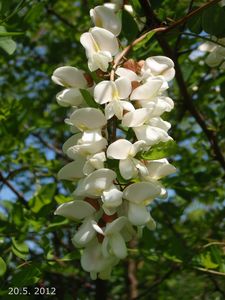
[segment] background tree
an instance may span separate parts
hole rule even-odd
[[[75,231],[74,225],[53,213],[58,204],[71,200],[70,195],[74,188],[72,184],[56,180],[57,171],[68,161],[60,147],[71,134],[64,122],[66,111],[55,102],[55,93],[60,90],[50,81],[52,71],[61,65],[71,65],[87,70],[85,51],[79,43],[80,35],[90,27],[89,9],[104,2],[100,1],[45,0],[35,1],[10,1],[2,0],[0,4],[0,35],[1,61],[0,90],[1,95],[0,118],[1,187],[0,200],[0,274],[1,278],[0,293],[2,299],[13,299],[8,294],[10,286],[35,288],[33,286],[56,287],[58,292],[51,299],[172,299],[225,299],[224,283],[225,267],[224,213],[225,131],[225,75],[220,66],[210,67],[205,63],[208,53],[200,52],[197,47],[204,42],[225,37],[224,17],[225,11],[216,1],[133,0],[128,3],[133,5],[136,21],[144,23],[140,31],[134,19],[125,9],[122,13],[123,27],[122,35],[129,43],[153,28],[166,27],[164,31],[147,37],[129,51],[133,58],[144,59],[149,56],[162,54],[171,57],[175,63],[176,77],[169,91],[175,103],[175,108],[168,118],[172,125],[171,134],[179,146],[168,155],[178,170],[176,174],[164,180],[164,184],[169,190],[168,200],[157,200],[153,202],[151,214],[157,222],[157,229],[151,233],[147,229],[135,249],[131,243],[128,260],[115,268],[111,281],[91,281],[88,274],[82,271],[79,263],[80,251],[72,246],[71,239]],[[18,299],[27,299],[27,296],[14,296]],[[42,299],[48,299],[50,295],[43,295]],[[39,296],[30,295],[29,300]]]

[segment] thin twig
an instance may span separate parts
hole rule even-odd
[[[194,269],[207,273],[208,273],[221,276],[225,276],[225,273],[224,273],[217,271],[209,269],[207,269],[200,267],[194,267]]]
[[[52,150],[59,155],[64,157],[63,152],[55,146],[51,144],[50,144],[44,139],[43,138],[39,133],[34,133],[33,131],[32,135],[37,138],[40,142],[48,148]]]
[[[198,14],[202,11],[215,4],[220,2],[222,0],[215,0],[208,2],[192,11],[188,14],[177,21],[176,21],[169,26],[167,27],[166,32],[171,30],[187,22],[189,19]]]
[[[23,206],[24,206],[28,209],[29,207],[27,202],[23,194],[19,191],[17,191],[17,189],[5,178],[1,172],[0,173],[0,181],[1,181],[16,195]]]
[[[139,43],[146,38],[150,32],[150,30],[139,37],[126,47],[122,50],[122,52],[118,55],[114,61],[114,62],[111,73],[110,74],[110,80],[114,81],[115,71],[120,62],[127,54],[132,48],[133,47]],[[156,28],[152,30],[151,31],[152,32],[161,32],[166,30],[168,28],[164,27],[158,27],[160,28]]]

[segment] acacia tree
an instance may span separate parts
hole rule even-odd
[[[183,1],[177,4],[174,0],[154,1],[118,1],[117,5],[107,4],[111,11],[104,20],[105,8],[96,8],[90,12],[95,25],[104,29],[88,31],[91,26],[89,10],[104,4],[100,1],[29,1],[2,1],[1,8],[0,46],[2,50],[1,63],[1,151],[1,208],[0,222],[1,256],[0,260],[1,298],[6,299],[13,296],[35,298],[35,288],[44,287],[43,298],[59,299],[223,299],[225,294],[223,282],[225,271],[223,230],[224,226],[224,173],[225,169],[224,146],[224,43],[225,29],[223,25],[224,9],[222,1]],[[111,276],[107,281],[90,277],[80,266],[80,250],[73,247],[81,242],[82,231],[79,223],[54,214],[74,217],[83,205],[91,215],[100,203],[104,207],[94,228],[98,233],[98,244],[106,239],[107,261],[113,257],[126,258],[114,267]],[[156,165],[166,157],[176,166],[177,172],[161,181],[168,191],[167,199],[156,198],[150,205],[151,214],[157,225],[155,230],[150,231],[141,225],[153,220],[131,200],[141,195],[147,186],[148,199],[163,193],[154,176],[158,171]],[[173,77],[173,67],[175,71],[175,79],[169,82],[168,96],[175,102],[174,110],[168,109],[146,119],[144,112],[149,116],[149,107],[140,102],[150,98],[157,81],[162,82],[157,91],[162,97],[162,86]],[[112,236],[109,227],[118,219],[124,225],[126,214],[114,210],[122,201],[130,203],[129,221],[139,228],[131,237],[126,249],[117,231],[123,225],[115,226],[117,235]],[[93,57],[92,45],[87,43],[88,38],[98,39],[98,34],[114,41],[116,50],[104,65]],[[93,157],[99,151],[77,158],[77,152],[88,151],[84,134],[97,129],[101,144],[102,155]],[[63,144],[71,135],[69,128],[64,122],[69,109],[58,106],[85,106],[71,113],[68,123],[76,126],[83,134],[77,146],[77,139],[73,139],[61,149]],[[84,183],[77,184],[77,196],[87,198],[74,200],[73,193],[76,183],[62,180],[74,175],[86,163]],[[94,184],[97,173],[111,182],[101,195]],[[119,33],[120,23],[112,22],[114,32],[109,34],[112,14],[121,20],[120,46],[113,37]],[[167,141],[167,122],[159,121],[160,114],[172,124],[170,132],[177,145]],[[164,127],[149,135],[136,130],[141,126]],[[113,92],[106,95],[111,101],[105,106],[102,91],[103,86]],[[71,160],[66,157],[65,150],[70,158],[74,159],[72,173],[65,170],[66,166],[71,166]],[[61,92],[51,81],[52,74],[55,82],[67,88]],[[114,101],[114,96],[125,111],[121,115]],[[104,51],[107,43],[102,42],[97,47]],[[144,135],[147,140],[147,147],[136,140],[143,140]],[[150,85],[145,96],[140,89]],[[129,95],[130,105],[122,103]],[[129,172],[131,161],[136,167]],[[138,238],[139,229],[143,229],[142,237]],[[87,59],[79,38],[86,49]],[[97,145],[90,144],[88,152]],[[87,193],[85,187],[88,183],[90,188]],[[25,295],[15,296],[18,291]],[[129,147],[129,156],[124,152]],[[113,208],[109,203],[113,199]],[[28,287],[24,290],[17,288]]]

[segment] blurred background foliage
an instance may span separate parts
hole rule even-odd
[[[225,73],[219,68],[209,68],[205,62],[206,54],[199,51],[197,46],[214,36],[220,38],[225,37],[224,15],[225,10],[216,3],[196,13],[167,32],[157,35],[134,48],[130,56],[139,60],[154,55],[169,55],[176,59],[177,76],[168,92],[175,102],[175,109],[166,117],[172,124],[171,134],[177,143],[176,151],[169,157],[177,168],[177,173],[163,181],[169,192],[167,200],[156,199],[151,206],[151,213],[157,223],[157,228],[153,233],[145,229],[136,249],[131,246],[128,259],[114,269],[112,278],[110,282],[91,281],[88,274],[82,271],[79,261],[80,251],[72,246],[71,240],[77,225],[53,214],[58,204],[71,200],[71,192],[75,189],[72,183],[58,182],[56,176],[58,170],[68,161],[60,147],[71,134],[64,120],[67,110],[56,103],[55,94],[60,90],[50,80],[53,70],[62,65],[70,65],[87,70],[85,53],[79,42],[79,36],[90,28],[89,9],[104,2],[100,1],[50,0],[0,0],[0,102],[0,190],[0,299],[35,299],[41,296],[8,296],[9,287],[57,287],[56,296],[42,295],[42,299],[120,299],[185,300],[196,299],[219,300],[225,299],[225,225],[224,221],[225,207],[224,175],[225,169],[224,155],[225,147]],[[207,1],[176,0],[160,0],[140,1],[134,0],[125,2],[133,5],[137,20],[146,15],[147,21],[143,31],[159,26],[170,26],[194,10],[207,3]],[[132,17],[124,11],[122,38],[130,42],[141,34]]]

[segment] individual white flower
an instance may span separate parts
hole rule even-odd
[[[85,164],[84,165],[83,172],[85,175],[89,175],[91,173],[96,169],[99,169],[104,168],[104,163],[106,160],[105,152],[98,152],[100,153],[93,154],[86,157],[87,160]]]
[[[154,220],[152,218],[147,208],[144,204],[138,204],[130,202],[129,201],[128,210],[128,218],[131,224],[136,226],[147,225],[151,225]]]
[[[137,127],[142,125],[148,121],[151,116],[151,110],[147,108],[139,108],[141,109],[136,109],[136,110],[131,112],[127,112],[124,116],[122,120],[122,125],[128,127]]]
[[[128,218],[131,223],[136,226],[144,225],[150,222],[152,222],[152,218],[145,205],[149,204],[154,198],[160,195],[161,191],[161,186],[156,182],[139,182],[129,185],[123,192],[123,198],[127,200],[128,200],[128,206],[127,211]]]
[[[164,96],[157,96],[156,98],[148,100],[144,100],[138,101],[138,103],[141,107],[150,109],[149,110],[149,112],[153,117],[155,116],[159,116],[165,112],[170,112],[174,107],[174,103],[172,99],[168,97]]]
[[[115,207],[116,208],[122,204],[122,200],[123,192],[121,192],[113,183],[108,189],[103,191],[102,194],[101,199],[103,203],[102,207],[106,214],[113,215],[116,211]]]
[[[121,21],[116,15],[113,10],[105,6],[96,6],[95,8],[90,10],[90,15],[93,22],[97,27],[101,27],[111,32],[116,36],[117,36],[120,34],[121,30],[121,25],[122,27]]]
[[[97,197],[101,196],[104,191],[109,189],[112,186],[113,182],[116,178],[116,173],[110,169],[104,168],[103,169],[99,169],[95,171],[80,181],[79,180],[78,185],[74,193],[75,195],[82,196],[92,196]]]
[[[160,142],[166,142],[172,139],[165,130],[162,129],[158,127],[146,125],[144,125],[137,127],[133,128],[133,129],[138,140],[142,140],[145,141],[148,146],[151,146]]]
[[[114,81],[103,81],[96,85],[94,91],[94,98],[97,103],[102,104],[108,103],[105,108],[106,119],[110,119],[115,114],[118,119],[122,119],[124,109],[129,111],[134,110],[133,106],[130,102],[126,101],[120,101],[124,99],[126,100],[129,96],[131,92],[131,83],[129,79],[122,77]]]
[[[166,158],[161,159],[148,161],[146,163],[146,167],[148,171],[148,175],[146,177],[156,180],[157,180],[165,176],[167,176],[175,172],[176,172],[176,168],[172,165],[170,164]]]
[[[101,152],[105,149],[108,142],[107,141],[103,136],[102,138],[101,130],[96,129],[98,130],[89,130],[85,131],[75,145],[68,147],[67,151],[66,152],[68,156],[72,159],[76,159],[77,154],[84,156],[89,156]]]
[[[154,198],[160,195],[161,191],[161,187],[159,184],[151,182],[138,182],[130,185],[124,189],[123,194],[123,198],[133,203],[146,205],[150,203]]]
[[[65,89],[57,94],[56,97],[58,104],[62,106],[78,106],[83,102],[83,98],[79,90],[79,89],[83,89],[88,87],[88,83],[85,77],[85,72],[74,67],[68,66],[64,66],[58,68],[53,72],[52,79],[55,83],[62,86],[67,87],[67,89]]]
[[[82,44],[86,51],[86,55],[88,59],[88,66],[90,71],[94,71],[100,69],[105,72],[107,71],[109,62],[113,61],[113,57],[117,54],[119,50],[119,45],[117,39],[114,34],[107,30],[102,28],[97,27],[93,27],[87,32],[82,34],[80,40],[81,44]]]
[[[155,99],[156,97],[160,95],[162,86],[163,86],[163,80],[160,78],[151,78],[151,79],[142,85],[139,86],[135,89],[133,91],[130,97],[130,100],[140,100],[151,101]]]
[[[119,163],[119,169],[121,174],[123,178],[128,179],[134,178],[138,176],[139,173],[143,175],[143,176],[148,174],[147,170],[145,166],[142,162],[135,158],[134,158],[139,151],[143,150],[143,149],[146,145],[145,141],[140,141],[136,142],[133,144],[130,142],[124,139],[120,139],[110,144],[107,150],[107,157],[112,159],[116,159],[120,160]]]
[[[164,80],[169,81],[173,79],[175,75],[174,63],[173,62],[170,58],[163,56],[154,56],[146,59],[141,71],[143,78],[153,77],[158,76],[162,76]]]
[[[82,108],[77,110],[71,114],[70,118],[70,122],[81,131],[85,131],[99,129],[106,125],[107,121],[103,113],[98,109],[94,108],[86,107],[87,108]]]
[[[59,180],[68,180],[72,181],[77,180],[83,177],[84,177],[83,169],[86,161],[85,158],[82,157],[77,155],[76,158],[76,160],[69,163],[62,167],[58,173],[57,176]]]
[[[72,88],[87,88],[88,84],[86,79],[84,75],[84,71],[71,66],[65,66],[57,68],[53,73],[52,78],[52,80],[57,84],[65,87]]]
[[[72,201],[64,203],[63,203],[58,207],[54,213],[56,215],[60,215],[72,220],[77,221],[77,220],[81,220],[88,217],[88,218],[92,216],[96,211],[96,210],[92,205],[87,202],[83,200],[74,200],[76,201]]]
[[[96,236],[96,232],[93,227],[93,224],[96,223],[95,218],[96,210],[92,205],[87,202],[83,200],[74,200],[76,201],[72,201],[65,203],[61,204],[56,210],[54,214],[63,216],[69,219],[74,221],[78,221],[83,220],[83,223],[79,227],[72,240],[72,241],[77,247],[81,247],[86,245],[87,244]]]
[[[112,255],[116,256],[117,258],[122,259],[126,257],[127,255],[127,249],[125,241],[121,233],[120,233],[123,228],[127,225],[128,221],[127,217],[122,216],[109,223],[107,223],[105,228],[104,229],[95,224],[93,226],[98,233],[104,236],[103,242],[102,245],[102,252],[104,257],[108,257]]]
[[[128,79],[132,82],[133,81],[139,81],[141,80],[140,76],[139,76],[133,71],[129,69],[121,67],[120,67],[118,68],[117,68],[115,73],[120,77],[124,77]]]
[[[97,239],[93,239],[93,240],[84,250],[81,257],[81,265],[84,270],[91,273],[90,274],[92,279],[96,279],[98,274],[98,278],[105,279],[109,279],[113,266],[115,266],[119,261],[119,259],[112,255],[113,256],[108,257],[104,257],[102,251],[102,246],[98,241]]]

